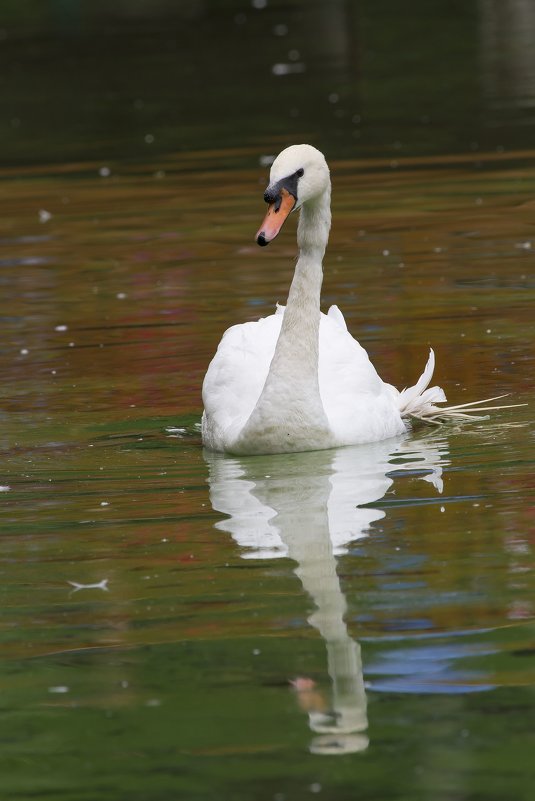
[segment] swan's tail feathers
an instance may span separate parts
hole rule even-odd
[[[434,404],[439,403],[446,402],[446,397],[443,390],[438,385],[427,389],[432,378],[435,364],[434,350],[430,349],[430,354],[426,365],[424,371],[414,386],[402,390],[399,394],[398,402],[400,412],[402,416],[408,416],[425,417],[428,413],[440,411]]]
[[[481,400],[439,408],[434,404],[447,402],[444,391],[438,386],[427,389],[432,377],[435,363],[434,352],[430,348],[430,355],[424,371],[416,384],[401,391],[398,399],[399,409],[402,417],[411,417],[429,423],[439,425],[450,420],[468,420],[475,421],[487,419],[488,415],[480,413],[494,410],[510,408],[527,405],[528,404],[514,404],[491,406],[483,405],[505,398],[507,394]]]

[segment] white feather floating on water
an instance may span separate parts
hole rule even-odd
[[[105,578],[99,582],[85,584],[68,580],[67,583],[71,585],[73,588],[72,592],[77,592],[83,589],[100,589],[105,591],[109,591],[108,583],[109,579]]]

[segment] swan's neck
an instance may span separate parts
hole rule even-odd
[[[266,386],[282,372],[286,375],[291,367],[292,384],[300,384],[302,388],[319,396],[318,373],[320,310],[320,300],[323,275],[322,263],[328,239],[331,218],[330,189],[314,202],[304,205],[301,210],[297,234],[299,255],[290,289],[281,329],[267,381]]]
[[[321,402],[318,377],[320,310],[320,297],[323,274],[322,262],[329,235],[331,216],[330,215],[330,186],[320,197],[304,205],[301,210],[297,236],[299,255],[287,302],[280,333],[265,385],[255,408],[241,433],[240,439],[246,447],[244,452],[250,452],[249,445],[253,441],[259,452],[309,450],[324,447],[329,430],[327,419]]]

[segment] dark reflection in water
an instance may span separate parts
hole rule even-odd
[[[164,153],[203,148],[252,146],[270,155],[275,147],[304,139],[338,157],[352,157],[356,154],[401,155],[526,147],[532,146],[535,105],[533,33],[533,7],[529,0],[480,0],[476,2],[413,2],[409,11],[394,0],[352,0],[277,2],[224,1],[106,3],[89,1],[40,3],[30,0],[19,7],[14,3],[2,23],[0,60],[5,124],[0,132],[1,159],[4,164],[99,159],[107,166],[125,158],[146,161]]]

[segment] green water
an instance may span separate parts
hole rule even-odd
[[[5,126],[0,133],[1,439],[1,799],[295,801],[307,799],[401,801],[527,801],[533,797],[533,306],[534,194],[532,16],[526,5],[510,3],[506,25],[491,4],[416,3],[412,14],[386,3],[283,4],[201,3],[91,3],[3,4],[2,50]],[[437,356],[436,379],[453,403],[509,393],[513,402],[529,404],[468,425],[416,429],[403,439],[332,452],[238,459],[203,453],[199,429],[203,373],[226,326],[265,315],[286,298],[295,256],[295,223],[265,251],[254,246],[268,169],[260,160],[293,141],[310,141],[325,150],[333,178],[333,229],[325,264],[324,307],[337,302],[383,378],[401,387],[416,381],[432,344]],[[304,70],[275,75],[272,65],[304,63]]]

